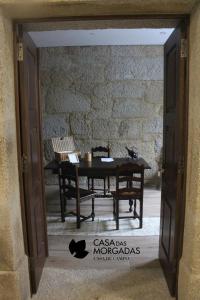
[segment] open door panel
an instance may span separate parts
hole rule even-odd
[[[184,182],[185,170],[184,166],[185,162],[185,142],[187,133],[186,124],[186,74],[187,58],[186,39],[186,24],[181,23],[173,32],[167,41],[164,47],[164,112],[163,145],[163,163],[162,182],[161,217],[160,243],[159,254],[160,260],[167,282],[171,295],[174,296],[177,294],[177,277],[179,260],[181,255],[182,242],[184,218]]]
[[[42,162],[42,141],[40,125],[41,121],[40,116],[39,89],[38,64],[38,52],[36,47],[28,34],[21,31],[18,37],[18,43],[20,51],[20,56],[18,60],[19,84],[19,100],[21,143],[21,155],[23,168],[22,173],[24,201],[23,209],[24,207],[25,222],[27,237],[27,254],[29,258],[29,263],[31,287],[32,293],[36,293],[38,287],[46,257],[48,253],[47,244],[47,238],[46,221],[44,199],[43,169]]]

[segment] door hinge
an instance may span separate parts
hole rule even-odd
[[[17,60],[20,61],[18,62],[23,61],[23,43],[19,42],[18,41],[17,48]]]
[[[187,39],[181,39],[181,58],[187,58],[188,54],[188,46]]]

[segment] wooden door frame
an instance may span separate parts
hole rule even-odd
[[[18,64],[18,49],[17,45],[19,41],[20,31],[22,32],[22,28],[21,24],[15,24],[13,32],[14,34],[13,38],[14,42],[14,65],[15,87],[15,102],[16,120],[17,142],[17,146],[18,168],[19,177],[20,193],[20,200],[21,206],[22,224],[23,236],[24,242],[25,254],[29,257],[28,236],[27,225],[25,207],[25,199],[23,181],[23,169],[22,146],[22,142],[20,114],[21,105],[24,105],[20,98],[20,68]],[[39,61],[39,52],[37,48],[38,58],[37,64],[38,66],[38,86],[39,84],[38,90],[39,112],[40,143],[41,155],[41,163],[43,167],[43,145],[42,140],[43,142],[42,133],[42,116],[41,107],[42,107],[40,91],[40,84]],[[43,179],[42,185],[42,189],[43,199],[45,199],[45,188],[44,181]],[[42,178],[44,179],[44,168],[42,168]],[[47,231],[46,232],[46,245],[48,246]],[[48,257],[48,247],[46,248],[46,254]],[[46,213],[46,206],[44,205],[44,212]],[[44,214],[44,218],[46,217],[45,213]]]
[[[25,203],[24,199],[23,186],[23,182],[22,178],[23,174],[23,169],[21,151],[21,139],[20,116],[20,105],[24,104],[20,102],[19,79],[19,75],[18,60],[17,53],[18,49],[17,45],[18,41],[18,31],[20,27],[23,31],[23,24],[32,23],[58,22],[69,21],[84,21],[115,20],[125,20],[130,19],[143,20],[148,20],[148,19],[165,21],[166,20],[177,20],[177,22],[184,21],[186,25],[187,29],[187,41],[189,41],[189,29],[190,15],[186,14],[156,14],[146,15],[140,14],[142,15],[116,15],[94,16],[90,16],[58,17],[44,18],[32,19],[26,19],[14,20],[13,24],[14,42],[14,63],[15,85],[15,96],[16,118],[17,141],[18,163],[20,191],[21,208],[23,233],[24,239],[25,253],[28,257],[29,252],[28,249],[28,241],[27,237],[28,235],[26,223]],[[180,233],[178,254],[179,262],[181,257],[183,248],[184,226],[185,217],[186,195],[187,166],[188,132],[188,126],[189,90],[189,59],[187,59],[187,64],[185,72],[186,76],[181,79],[185,81],[185,90],[181,92],[184,99],[184,107],[182,111],[182,118],[184,121],[184,130],[185,134],[184,139],[184,167],[182,180],[183,188],[183,204],[181,208],[181,215],[182,215],[179,233]],[[41,108],[40,110],[40,129],[41,144],[43,148],[42,141],[42,119]],[[41,98],[39,93],[40,108],[42,107]],[[179,263],[178,264],[177,277],[178,282],[179,270]],[[40,73],[38,79],[39,77],[38,84],[40,81]],[[44,190],[44,181],[43,183],[43,192]],[[40,92],[40,86],[39,89]]]

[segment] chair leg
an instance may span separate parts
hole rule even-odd
[[[80,219],[80,201],[78,198],[76,201],[76,209],[77,223],[77,229],[81,228],[80,227],[80,222],[81,224]]]
[[[93,196],[92,201],[92,220],[93,222],[95,217],[94,206],[94,202],[95,198]]]
[[[136,211],[137,205],[137,201],[138,200],[134,199],[134,206],[133,217],[135,220],[136,216]]]
[[[58,176],[59,191],[60,205],[61,219],[62,222],[65,222],[64,213],[64,200],[62,195],[61,182],[61,178],[62,177]]]
[[[133,200],[131,199],[129,199],[129,212],[132,212]]]
[[[110,192],[110,177],[108,175],[107,179],[108,189],[109,194]]]
[[[103,179],[104,183],[104,197],[106,194],[106,178]]]
[[[92,179],[92,190],[94,193],[94,179],[92,177],[91,181]]]
[[[143,199],[140,199],[140,221],[139,219],[140,224],[140,228],[144,227],[143,226]]]
[[[62,195],[60,200],[61,212],[61,221],[64,222],[65,222],[65,207],[64,209],[65,204],[65,200],[63,196]]]
[[[119,230],[119,201],[120,200],[116,199],[116,230]]]
[[[114,197],[113,199],[113,217],[115,221],[116,219],[116,208],[115,201],[116,201]]]
[[[87,178],[88,188],[89,191],[90,189],[90,178]]]

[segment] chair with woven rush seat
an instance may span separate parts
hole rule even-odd
[[[95,193],[93,192],[79,187],[79,180],[78,167],[69,162],[65,161],[60,164],[60,173],[59,173],[61,184],[61,218],[62,222],[65,222],[65,217],[68,215],[75,215],[76,217],[77,228],[80,228],[80,223],[90,218],[94,221],[95,214],[94,211],[94,201]],[[92,211],[90,215],[89,216],[85,216],[81,215],[80,208],[80,204],[84,201],[90,200],[91,198],[92,202]],[[73,200],[71,199],[75,199],[76,203],[76,212],[70,212],[66,213],[66,208],[67,200]]]
[[[127,163],[129,164],[124,164],[116,168],[116,191],[112,192],[113,200],[113,210],[114,218],[116,221],[116,229],[119,230],[119,219],[130,218],[136,219],[137,217],[139,220],[139,228],[142,228],[143,224],[143,200],[144,178],[144,166],[139,166],[133,163]],[[131,204],[134,203],[133,216],[119,216],[119,200],[129,200],[129,204],[132,206]],[[139,211],[137,211],[137,203],[139,203]],[[132,212],[132,208],[128,211]],[[123,183],[123,187],[121,186]]]
[[[110,189],[110,179],[109,175],[108,177],[100,175],[96,175],[91,177],[91,176],[87,178],[88,180],[88,189],[93,191],[95,190],[99,190],[104,192],[104,197],[106,194],[106,189],[109,193]],[[97,158],[109,158],[110,156],[110,148],[108,147],[97,146],[99,147],[92,148],[91,151],[92,155],[92,159]],[[95,180],[99,180],[97,179],[103,180],[104,187],[103,189],[99,188],[95,188],[94,183]],[[106,178],[107,180],[107,190],[106,187]]]

